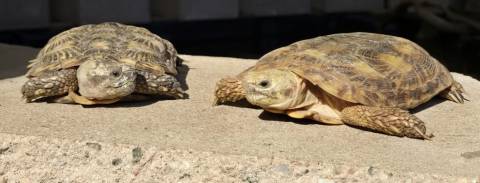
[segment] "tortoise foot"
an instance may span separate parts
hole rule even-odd
[[[431,139],[433,136],[433,134],[426,134],[426,128],[424,122],[415,116],[409,113],[408,111],[397,108],[383,107],[372,107],[366,106],[358,105],[356,106],[348,107],[342,110],[342,121],[347,124],[362,127],[371,130],[391,135],[402,137],[407,137],[421,139]]]

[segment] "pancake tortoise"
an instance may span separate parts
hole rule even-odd
[[[246,98],[251,104],[259,106],[267,111],[275,113],[284,113],[293,118],[306,118],[329,124],[345,124],[395,136],[425,139],[430,139],[434,135],[426,133],[426,128],[423,121],[411,114],[407,111],[425,102],[437,95],[458,103],[463,103],[465,99],[463,87],[453,79],[450,73],[445,67],[418,45],[406,39],[393,36],[370,33],[341,33],[300,41],[273,51],[265,55],[252,67],[246,70],[235,77],[226,77],[217,82],[215,103],[233,102]]]
[[[29,69],[26,75],[29,79],[22,87],[23,96],[28,103],[45,97],[48,101],[63,103],[75,103],[87,105],[98,104],[107,104],[122,100],[141,100],[150,95],[164,95],[176,98],[185,98],[186,94],[182,90],[176,77],[177,73],[177,67],[180,63],[175,49],[169,41],[165,40],[143,28],[110,22],[94,25],[85,25],[68,30],[53,37],[39,53],[36,58],[30,61]]]

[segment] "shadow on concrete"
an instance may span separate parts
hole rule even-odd
[[[272,113],[267,111],[263,111],[258,117],[263,120],[267,121],[282,122],[289,122],[298,124],[303,125],[323,125],[322,123],[314,121],[315,120],[305,119],[300,119],[292,118],[288,116],[285,114],[280,114]],[[326,125],[330,126],[331,125],[325,124]]]
[[[375,131],[375,130],[363,127],[350,125],[349,124],[345,124],[346,126],[359,130],[371,132],[379,135],[383,135],[391,137],[402,138],[418,140],[424,140],[422,139],[418,139],[406,137],[402,137],[391,135],[377,131]],[[429,133],[428,129],[427,128],[427,133]]]
[[[418,106],[415,108],[410,110],[411,113],[414,114],[422,111],[426,109],[434,106],[441,103],[446,102],[452,102],[445,99],[441,98],[437,96],[427,102]]]
[[[187,91],[189,89],[186,78],[187,78],[188,74],[189,70],[190,72],[190,68],[189,66],[184,64],[180,64],[177,68],[178,73],[177,78],[181,85],[181,88],[185,91]]]
[[[95,108],[99,107],[104,108],[123,108],[138,107],[147,106],[157,102],[159,102],[167,100],[183,100],[181,99],[176,99],[172,97],[165,96],[143,95],[135,94],[137,97],[141,95],[141,99],[128,99],[121,101],[116,102],[112,104],[105,104],[87,105],[83,105],[84,108]],[[62,97],[64,96],[54,96],[52,97],[47,97],[39,99],[34,101],[36,103],[49,103],[53,104],[70,105],[81,105],[79,104],[64,104],[52,102],[57,98]]]
[[[223,105],[237,107],[242,108],[246,108],[261,109],[261,107],[256,106],[249,103],[246,99],[242,99],[242,100],[235,102],[227,102],[219,104],[216,105]],[[213,106],[213,103],[212,104]]]
[[[83,108],[133,108],[147,106],[153,104],[157,102],[160,102],[164,100],[174,100],[173,98],[163,97],[157,97],[149,96],[149,98],[145,100],[139,101],[121,101],[111,104],[91,105],[84,105]]]

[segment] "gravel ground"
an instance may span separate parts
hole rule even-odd
[[[0,138],[0,182],[137,182],[273,182],[320,182],[324,183],[335,182],[458,182],[473,183],[480,182],[480,177],[475,178],[455,177],[427,174],[419,174],[404,172],[399,173],[372,167],[354,167],[343,165],[334,165],[326,163],[309,161],[294,161],[273,157],[260,157],[236,155],[224,155],[211,152],[200,152],[170,149],[166,150],[161,150],[154,147],[148,147],[120,144],[112,144],[88,141],[78,141],[41,137],[13,135],[1,133]]]

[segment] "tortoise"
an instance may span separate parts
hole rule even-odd
[[[22,93],[27,102],[36,101],[40,99],[44,99],[50,102],[67,103],[76,103],[85,105],[114,103],[120,100],[130,100],[145,99],[152,95],[158,95],[184,99],[186,95],[177,79],[177,68],[181,62],[173,45],[167,40],[163,39],[144,28],[137,27],[113,22],[85,25],[70,29],[59,34],[50,39],[46,45],[41,49],[36,58],[30,61],[29,69],[25,76],[30,79],[22,86]]]
[[[215,103],[235,102],[245,98],[250,103],[260,107],[269,112],[286,114],[292,118],[309,119],[327,124],[344,124],[394,136],[427,139],[433,138],[433,134],[427,134],[424,122],[412,114],[408,110],[428,101],[433,97],[437,95],[458,103],[465,103],[464,90],[461,84],[455,81],[449,71],[439,62],[417,44],[401,37],[373,33],[355,32],[328,35],[300,41],[272,51],[261,57],[257,63],[234,77],[229,76],[218,81],[215,90]]]

